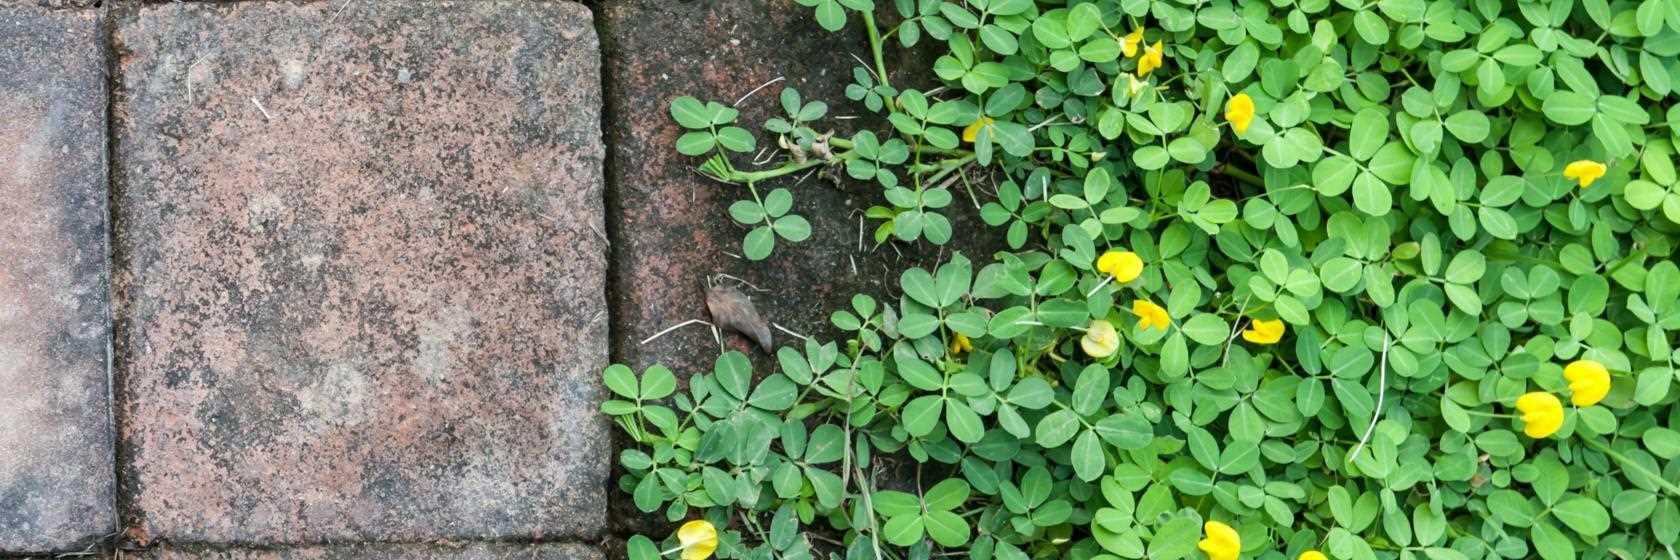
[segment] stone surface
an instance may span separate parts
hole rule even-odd
[[[106,168],[105,67],[98,14],[0,5],[0,206],[0,359],[0,552],[44,552],[76,549],[114,530],[114,472],[108,398],[108,268],[106,258]]]
[[[144,552],[139,556],[144,560],[601,560],[605,557],[597,548],[576,544],[531,544],[471,543],[461,545],[369,544],[271,549],[249,549],[243,548],[221,549],[164,546]]]
[[[0,0],[0,6],[8,6],[41,7],[45,8],[62,9],[85,8],[97,6],[101,0]]]
[[[638,369],[661,362],[680,374],[710,369],[721,349],[705,326],[686,326],[642,345],[640,341],[688,319],[708,319],[702,283],[707,276],[723,272],[746,280],[762,290],[746,290],[766,319],[794,331],[829,340],[837,334],[828,321],[831,311],[845,307],[855,292],[896,298],[901,270],[913,265],[928,266],[951,251],[926,244],[875,247],[871,237],[876,221],[859,224],[863,210],[882,201],[879,187],[846,179],[837,185],[815,175],[799,183],[797,176],[761,184],[760,189],[787,187],[795,194],[794,212],[806,216],[813,228],[812,238],[794,245],[781,240],[768,260],[754,263],[736,257],[746,230],[729,219],[728,204],[749,196],[744,188],[706,180],[693,170],[699,162],[674,151],[681,129],[669,116],[670,101],[684,94],[729,105],[770,80],[783,77],[739,103],[742,124],[754,132],[760,146],[775,146],[775,137],[759,128],[765,118],[781,115],[778,95],[783,87],[794,86],[805,98],[829,103],[828,124],[847,134],[861,124],[886,135],[885,119],[875,120],[864,107],[843,97],[853,67],[871,56],[860,21],[853,17],[841,33],[829,33],[816,25],[811,9],[783,0],[678,1],[666,0],[612,0],[599,7],[606,75],[609,205],[617,219],[609,224],[614,242],[612,293],[614,360]],[[979,221],[966,194],[959,193],[948,213],[962,237],[954,246],[979,262],[988,257],[995,239]],[[663,515],[642,515],[615,485],[612,518],[616,532],[660,532]],[[930,73],[928,51],[895,49],[885,54],[896,85]],[[725,345],[753,357],[760,373],[772,370],[774,360],[741,335],[724,335]],[[777,346],[797,340],[778,330],[772,332]],[[864,116],[842,121],[834,116]]]
[[[365,0],[354,2],[264,2],[119,5],[114,26],[120,60],[113,110],[117,152],[113,276],[126,523],[164,542],[256,544],[427,540],[439,538],[590,538],[603,528],[609,432],[597,409],[607,351],[598,49],[590,11],[570,2]]]

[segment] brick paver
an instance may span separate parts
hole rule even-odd
[[[121,58],[114,109],[117,166],[114,273],[125,486],[132,522],[156,540],[257,544],[488,538],[591,538],[604,526],[607,426],[596,410],[607,352],[598,50],[589,10],[571,2],[359,0],[355,2],[263,2],[118,5],[115,39]]]
[[[0,553],[48,552],[83,547],[114,530],[114,480],[108,398],[107,350],[109,339],[105,218],[106,214],[105,68],[97,13],[90,11],[49,11],[32,6],[0,5]]]
[[[266,550],[238,548],[226,549],[164,546],[141,554],[141,560],[601,560],[605,558],[597,548],[574,544],[533,544],[471,543],[458,545],[382,544],[369,544],[271,549]]]

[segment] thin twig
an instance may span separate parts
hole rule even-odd
[[[265,118],[265,121],[272,121],[273,117],[256,97],[251,97],[250,100],[259,110]]]
[[[808,340],[809,337],[786,328],[776,323],[770,323],[773,327],[791,336],[793,336],[802,340]]]
[[[1379,367],[1379,387],[1378,398],[1371,421],[1365,433],[1358,444],[1347,456],[1347,461],[1351,462],[1361,449],[1366,445],[1373,434],[1381,414],[1383,407],[1386,389],[1386,363],[1390,345],[1390,336],[1385,329],[1384,340]]]
[[[732,105],[737,107],[747,99],[761,90],[777,82],[781,81],[786,78],[779,76],[760,85],[741,97]]]
[[[725,273],[717,273],[716,276],[721,278],[725,278],[736,281],[740,284],[758,292],[766,292],[767,290],[759,287],[741,278]]]
[[[682,327],[697,323],[702,324],[716,328],[715,325],[701,319],[692,319],[664,329],[642,341],[638,345],[644,345],[662,336]]]

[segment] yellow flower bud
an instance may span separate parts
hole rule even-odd
[[[1579,160],[1568,164],[1563,171],[1564,178],[1578,181],[1581,188],[1589,187],[1592,183],[1606,174],[1608,168],[1605,164],[1590,160]]]
[[[1298,555],[1297,560],[1328,560],[1326,555],[1316,550],[1308,550]]]
[[[972,344],[970,339],[961,333],[956,333],[950,342],[949,349],[950,353],[954,355],[960,353],[972,351]]]
[[[1161,67],[1164,62],[1164,53],[1162,41],[1158,41],[1152,45],[1147,46],[1143,49],[1143,53],[1139,60],[1136,75],[1140,78],[1147,76],[1152,71]]]
[[[1120,42],[1120,48],[1123,54],[1127,59],[1137,55],[1138,49],[1143,40],[1144,29],[1140,28],[1136,29],[1122,38]]]
[[[1204,526],[1205,538],[1199,541],[1198,548],[1206,554],[1210,560],[1236,560],[1239,556],[1241,548],[1240,536],[1235,529],[1224,523],[1217,521],[1207,521]]]
[[[996,121],[990,117],[982,115],[978,120],[965,127],[962,133],[962,139],[966,142],[972,143],[976,141],[978,134],[982,128],[988,127]]]
[[[1247,93],[1238,93],[1229,100],[1226,106],[1225,119],[1232,124],[1232,128],[1239,134],[1245,134],[1255,115],[1255,107],[1252,99]]]
[[[1564,412],[1561,401],[1553,394],[1545,392],[1531,392],[1518,397],[1514,406],[1522,413],[1520,417],[1524,425],[1523,430],[1527,436],[1537,439],[1548,437],[1556,432],[1561,426],[1564,420]]]
[[[1141,258],[1135,253],[1128,251],[1108,251],[1101,255],[1095,263],[1095,268],[1099,271],[1113,276],[1115,280],[1121,283],[1131,282],[1141,274],[1144,264]]]
[[[1280,341],[1287,329],[1284,323],[1280,320],[1271,320],[1253,319],[1249,328],[1241,333],[1244,340],[1258,344],[1274,344]]]
[[[1119,349],[1119,336],[1112,324],[1105,320],[1098,319],[1090,322],[1085,334],[1081,340],[1081,347],[1088,356],[1098,359],[1106,358],[1112,355]]]
[[[1598,362],[1590,360],[1578,360],[1569,364],[1564,370],[1563,375],[1569,382],[1572,403],[1579,408],[1593,405],[1603,400],[1611,388],[1611,381],[1607,368]]]

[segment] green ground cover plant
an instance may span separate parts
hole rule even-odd
[[[749,131],[730,107],[685,96],[671,104],[682,153],[696,157],[702,173],[743,193],[728,214],[746,228],[742,254],[756,261],[811,234],[808,219],[792,213],[791,177],[824,168],[879,187],[875,241],[927,248],[953,239],[951,213],[976,210],[1006,240],[1009,250],[905,271],[893,298],[859,295],[830,318],[841,337],[779,347],[776,370],[754,372],[748,357],[731,351],[681,386],[671,370],[613,365],[602,374],[613,397],[601,407],[629,436],[619,485],[642,511],[689,523],[673,535],[631,538],[629,557],[1096,559],[1673,559],[1680,526],[1680,392],[1675,391],[1680,323],[1680,177],[1674,169],[1680,2],[1660,0],[800,0],[826,30],[863,25],[872,59],[855,69],[847,98],[880,118],[851,136],[831,133],[827,104],[782,90],[783,115]],[[920,46],[937,50],[932,90],[891,85],[882,50]],[[752,153],[772,145],[784,156],[766,168],[742,167]]]

